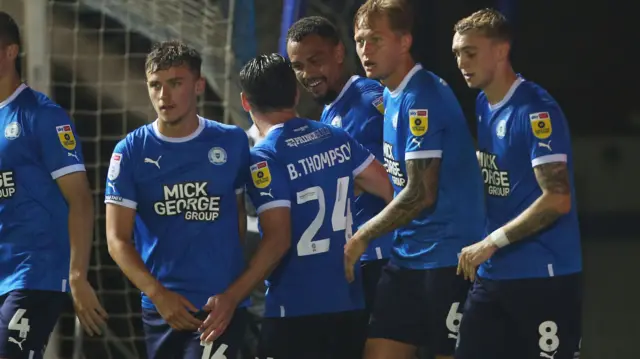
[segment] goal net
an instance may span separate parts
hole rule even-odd
[[[46,52],[41,53],[50,69],[46,89],[35,87],[46,92],[73,117],[82,143],[88,176],[96,205],[95,232],[89,278],[110,316],[107,335],[94,338],[82,335],[78,330],[72,307],[68,308],[59,322],[46,357],[60,359],[145,358],[145,353],[140,312],[140,293],[125,277],[109,256],[106,244],[104,222],[104,183],[111,153],[116,143],[132,130],[156,118],[149,101],[144,80],[144,59],[154,42],[170,39],[180,39],[199,50],[203,56],[203,74],[207,81],[206,93],[199,99],[199,111],[204,117],[223,121],[227,109],[227,121],[246,127],[248,123],[238,101],[223,102],[224,94],[232,94],[229,99],[237,99],[239,91],[232,78],[238,74],[234,69],[227,36],[229,7],[233,8],[233,1],[189,0],[0,0],[0,10],[11,14],[21,27],[23,43],[37,41],[32,13],[40,11],[46,21],[45,35]],[[28,46],[23,46],[22,73],[26,79],[26,65],[30,55]],[[223,2],[226,9],[219,8]]]

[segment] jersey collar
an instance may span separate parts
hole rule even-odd
[[[189,141],[195,138],[204,130],[205,124],[205,119],[199,116],[198,115],[199,122],[199,126],[194,132],[187,136],[177,138],[164,136],[160,132],[157,124],[158,120],[154,121],[152,125],[153,131],[154,133],[160,140],[173,143],[181,143]]]
[[[5,107],[11,103],[15,98],[17,98],[20,93],[28,87],[26,84],[22,83],[8,98],[1,102],[0,103],[0,109],[4,108]]]
[[[404,89],[408,83],[416,73],[420,70],[422,70],[422,68],[421,64],[417,63],[416,63],[413,68],[409,71],[400,84],[396,89],[390,92],[391,97],[397,97]]]
[[[334,101],[324,107],[328,110],[331,106],[339,101],[350,87],[355,80],[356,80],[361,76],[356,75],[352,75],[343,87],[341,91]]]
[[[512,97],[516,90],[519,86],[524,80],[523,78],[518,76],[516,80],[515,80],[506,94],[502,100],[497,103],[493,105],[489,104],[490,111],[494,111],[500,108],[506,104]]]

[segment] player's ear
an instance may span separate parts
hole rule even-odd
[[[510,48],[510,43],[505,41],[498,44],[497,48],[499,60],[504,61],[508,60],[509,56]]]
[[[251,106],[244,92],[241,92],[240,95],[241,99],[241,103],[243,108],[246,112],[250,112],[251,110]]]
[[[206,83],[204,78],[200,76],[201,77],[197,78],[195,86],[195,91],[197,95],[202,95],[200,94],[204,93]]]
[[[18,45],[16,44],[11,44],[6,47],[6,50],[5,50],[8,56],[12,61],[16,59],[18,57],[19,53],[20,50]]]
[[[413,39],[412,34],[408,32],[403,34],[402,34],[400,38],[400,42],[401,48],[403,53],[409,53],[412,45]]]

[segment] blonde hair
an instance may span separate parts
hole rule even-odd
[[[507,19],[503,14],[496,10],[492,9],[484,9],[475,12],[469,16],[462,19],[455,24],[454,29],[455,33],[463,34],[470,31],[476,31],[480,32],[485,36],[492,39],[511,42],[512,38],[511,29]]]
[[[354,18],[354,28],[371,26],[369,25],[381,16],[386,16],[389,22],[390,27],[392,31],[402,33],[411,33],[414,21],[412,7],[406,0],[367,0],[357,11]]]

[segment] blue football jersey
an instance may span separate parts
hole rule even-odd
[[[457,265],[458,255],[462,248],[481,239],[485,222],[482,180],[473,141],[462,111],[450,87],[441,79],[417,64],[406,76],[397,89],[392,92],[385,88],[384,95],[385,116],[384,129],[384,152],[385,164],[397,195],[405,188],[407,181],[405,161],[417,159],[441,158],[437,199],[433,207],[426,209],[407,225],[397,230],[393,244],[392,261],[401,266],[414,269],[427,269]]]
[[[0,295],[20,289],[67,291],[70,252],[68,222],[68,206],[55,180],[73,172],[85,171],[81,148],[76,138],[74,126],[64,110],[44,95],[23,84],[8,98],[0,103],[0,123],[4,129],[4,137],[0,138]]]
[[[502,101],[491,106],[482,92],[477,99],[479,161],[485,182],[487,210],[487,234],[501,227],[529,207],[542,193],[534,174],[533,167],[554,162],[567,162],[572,190],[572,202],[571,211],[559,219],[550,227],[537,234],[518,243],[502,248],[495,253],[493,257],[479,268],[479,276],[495,279],[534,278],[575,273],[581,271],[581,245],[573,181],[573,162],[568,124],[558,104],[546,91],[534,83],[518,78]]]
[[[379,82],[358,76],[352,76],[334,102],[326,106],[321,117],[321,122],[337,127],[342,128],[357,141],[368,149],[380,162],[384,161],[382,148],[383,136],[383,123],[384,119],[383,92],[384,88]],[[368,193],[363,193],[355,198],[352,206],[354,226],[358,228],[381,211],[386,205],[383,199]],[[364,261],[388,258],[394,233],[389,233],[372,241],[360,260]]]
[[[238,211],[236,197],[243,191],[250,174],[248,170],[250,157],[247,137],[243,129],[200,118],[200,125],[194,133],[184,138],[169,138],[162,135],[157,129],[157,121],[133,131],[117,144],[112,155],[106,183],[105,202],[127,207],[137,211],[134,229],[135,245],[149,271],[167,288],[184,296],[197,307],[202,307],[209,297],[223,292],[239,275],[244,267],[243,253],[239,236]],[[143,292],[142,307],[153,309],[153,304]]]
[[[346,280],[344,270],[344,246],[353,233],[353,221],[350,207],[354,199],[353,190],[354,178],[376,158],[354,140],[345,131],[314,121],[296,118],[272,127],[266,137],[252,149],[251,182],[248,186],[248,193],[259,214],[274,207],[291,207],[292,243],[289,251],[268,279],[265,306],[265,317],[289,317],[355,310],[364,308],[364,301],[359,266],[356,266],[356,280],[350,284]]]

